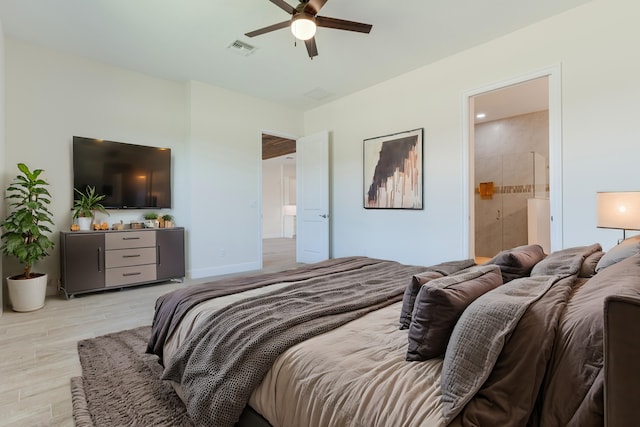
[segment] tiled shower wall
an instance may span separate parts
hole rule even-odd
[[[549,146],[548,110],[537,112],[479,124],[475,125],[475,256],[492,257],[501,250],[527,244],[527,199],[535,197],[548,198],[548,168]],[[477,187],[483,182],[493,182],[495,192],[491,198],[481,198]]]

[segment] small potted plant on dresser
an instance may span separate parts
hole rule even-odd
[[[95,187],[87,186],[84,193],[83,192],[74,187],[74,192],[78,194],[78,199],[74,200],[73,213],[73,219],[77,221],[80,230],[90,230],[95,216],[96,211],[109,215],[104,207],[100,202],[106,197],[103,195],[96,194]]]
[[[173,226],[173,216],[169,214],[166,214],[162,216],[162,218],[164,221],[164,228],[172,228]]]
[[[25,312],[37,310],[45,305],[46,288],[48,276],[43,273],[35,273],[30,270],[33,264],[48,255],[54,244],[45,233],[52,233],[47,224],[53,225],[52,215],[48,208],[51,196],[46,187],[48,183],[39,177],[44,170],[38,169],[31,171],[23,162],[16,165],[22,174],[17,176],[7,189],[7,198],[13,200],[9,205],[11,212],[1,225],[3,229],[1,237],[3,254],[14,257],[25,267],[22,274],[12,276],[7,278],[9,297],[14,311]]]
[[[145,226],[148,228],[159,228],[158,214],[154,212],[149,212],[151,213],[146,213],[142,216],[145,220]]]

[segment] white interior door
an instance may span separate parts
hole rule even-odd
[[[316,134],[299,138],[296,145],[296,170],[297,228],[296,261],[302,263],[310,263],[322,261],[329,258],[329,140],[327,130]]]

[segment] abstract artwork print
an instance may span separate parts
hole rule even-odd
[[[364,140],[364,207],[368,209],[423,209],[423,128]]]

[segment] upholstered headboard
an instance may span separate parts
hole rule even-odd
[[[638,400],[640,393],[640,297],[616,296],[610,296],[605,300],[604,315],[604,325],[605,329],[604,340],[605,394],[605,426],[612,427],[632,425],[640,420],[640,407]]]

